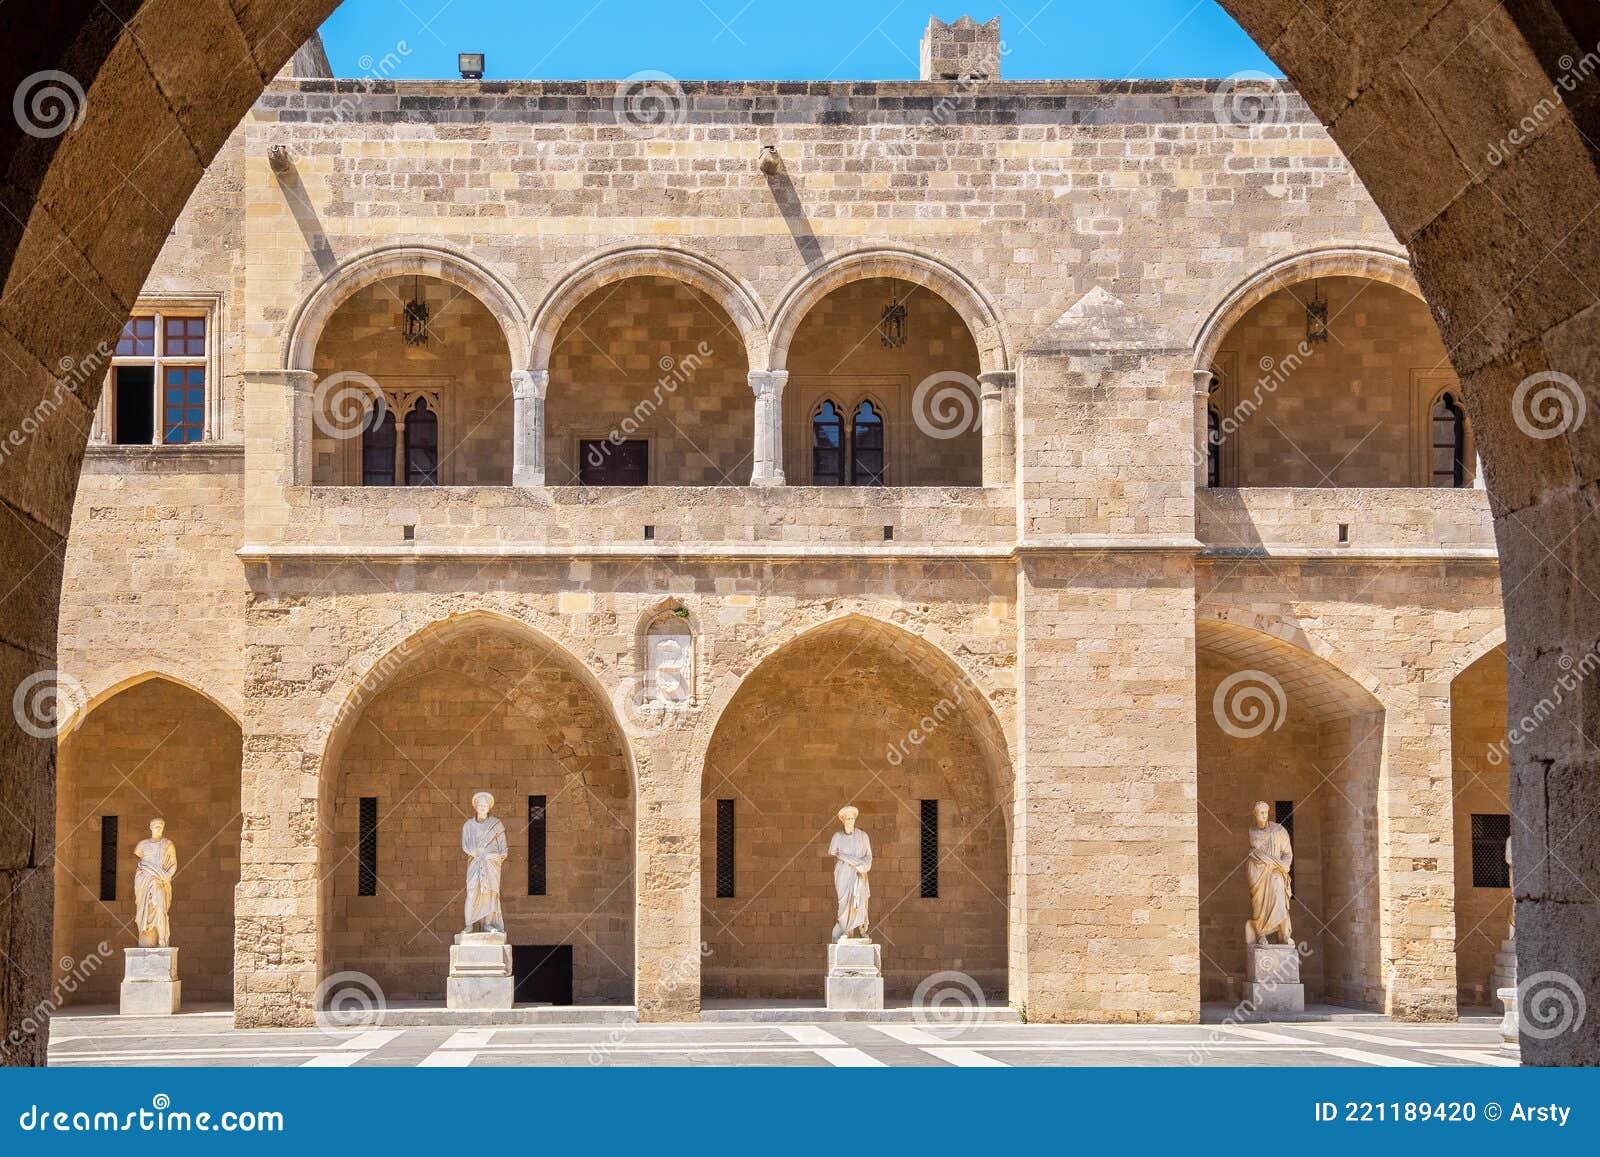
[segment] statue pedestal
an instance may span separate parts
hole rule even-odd
[[[1514,935],[1503,941],[1495,956],[1491,984],[1495,995],[1503,1004],[1504,1014],[1500,1027],[1501,1045],[1502,1051],[1520,1052],[1516,949]]]
[[[484,1010],[509,1009],[513,1008],[515,983],[512,971],[512,952],[504,933],[496,932],[458,933],[450,952],[450,970],[447,982],[447,1007],[451,1009]]]
[[[826,980],[826,1007],[830,1010],[855,1011],[876,1011],[884,1008],[884,986],[881,971],[881,947],[869,939],[848,937],[828,946],[828,972]]]
[[[181,982],[178,978],[178,949],[174,947],[160,948],[125,948],[125,975],[120,992],[120,1011],[122,1016],[160,1016],[171,1015],[179,1011],[181,998]]]
[[[1303,1012],[1305,1008],[1304,987],[1300,982],[1298,948],[1292,944],[1259,944],[1246,946],[1246,979],[1243,998],[1259,1012]]]

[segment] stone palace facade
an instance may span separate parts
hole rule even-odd
[[[1037,1020],[1187,1021],[1242,994],[1248,891],[1241,868],[1254,801],[1266,800],[1294,837],[1293,917],[1308,1000],[1431,1020],[1483,1005],[1508,916],[1505,631],[1489,511],[1447,355],[1395,237],[1329,137],[1294,93],[1273,81],[1005,81],[997,24],[930,24],[919,82],[428,82],[330,79],[315,42],[265,92],[200,182],[114,352],[76,499],[62,611],[55,952],[63,967],[131,941],[132,847],[159,814],[180,855],[171,919],[187,1003],[231,1003],[240,1025],[303,1023],[353,977],[393,1002],[442,1003],[449,944],[461,925],[461,830],[474,790],[492,791],[509,836],[503,907],[525,994],[681,1020],[720,1000],[819,1002],[834,901],[827,845],[840,804],[855,803],[874,850],[872,917],[891,1005],[952,982]],[[120,967],[79,985],[80,1003],[112,1002]]]

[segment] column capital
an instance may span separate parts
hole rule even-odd
[[[1194,369],[1194,388],[1197,395],[1209,396],[1213,379],[1215,375],[1211,369]]]
[[[515,370],[510,373],[513,397],[519,399],[529,398],[543,400],[546,396],[549,380],[549,370]]]
[[[753,370],[748,373],[748,384],[758,398],[770,396],[781,397],[789,376],[788,370]]]
[[[979,383],[985,388],[1010,389],[1016,387],[1017,375],[1016,370],[994,370],[981,372],[978,376]]]

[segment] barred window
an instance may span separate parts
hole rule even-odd
[[[1477,888],[1510,888],[1510,866],[1507,861],[1508,843],[1510,836],[1510,817],[1506,814],[1471,814],[1472,866],[1473,886]]]
[[[101,825],[99,897],[101,901],[115,901],[117,897],[117,850],[119,826],[119,817],[114,815],[102,816]]]
[[[921,869],[920,894],[922,898],[939,898],[939,801],[935,799],[920,800],[920,865]]]
[[[375,896],[377,892],[378,866],[378,797],[360,797],[359,802],[358,862],[358,896]]]
[[[732,898],[735,894],[735,864],[734,860],[735,842],[734,799],[718,799],[716,803],[716,897],[721,898]]]
[[[543,795],[529,795],[528,800],[528,819],[527,823],[528,845],[528,895],[533,896],[547,895],[546,849],[547,845],[547,797]]]

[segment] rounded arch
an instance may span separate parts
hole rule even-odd
[[[565,320],[586,297],[609,284],[633,278],[658,277],[681,282],[709,297],[722,308],[739,331],[751,371],[766,369],[769,361],[765,314],[750,287],[714,262],[676,246],[632,246],[611,250],[581,261],[566,272],[545,296],[531,320],[529,367],[536,371],[547,370],[554,345]]]
[[[978,349],[981,373],[1010,369],[1006,332],[992,299],[969,278],[944,260],[908,247],[875,247],[855,250],[832,257],[792,280],[781,296],[771,327],[771,368],[786,369],[790,344],[809,311],[831,292],[852,282],[876,278],[889,278],[910,282],[932,291],[954,308],[967,326]]]
[[[1208,371],[1229,331],[1257,304],[1280,289],[1317,278],[1344,277],[1362,278],[1394,286],[1426,303],[1403,249],[1355,243],[1316,247],[1281,256],[1235,282],[1195,329],[1190,342],[1195,350],[1194,370]]]
[[[242,706],[232,688],[229,693],[214,692],[207,689],[198,673],[179,664],[152,665],[147,662],[130,662],[116,665],[97,673],[91,684],[77,684],[65,697],[70,712],[58,721],[56,736],[58,743],[69,737],[95,709],[122,692],[147,682],[158,680],[173,684],[206,700],[228,716],[235,726],[241,726]]]
[[[346,300],[361,289],[391,277],[416,275],[444,281],[471,295],[492,314],[505,336],[513,371],[527,369],[527,310],[512,285],[481,263],[463,253],[431,243],[379,246],[352,256],[327,275],[300,305],[291,321],[284,354],[284,368],[291,370],[312,370],[318,340],[333,315]]]
[[[596,674],[572,650],[536,626],[497,610],[476,609],[448,615],[418,627],[404,625],[348,663],[324,698],[333,707],[318,717],[307,740],[307,750],[321,751],[324,770],[334,765],[365,705],[399,681],[429,668],[432,655],[444,646],[483,630],[503,634],[543,649],[584,687],[603,706],[603,715],[626,761],[631,787],[637,789],[637,766],[634,752],[616,712],[615,703]]]

